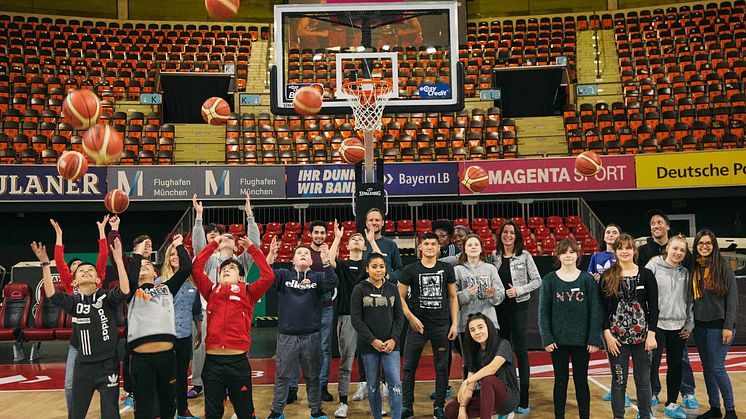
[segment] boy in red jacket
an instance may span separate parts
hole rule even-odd
[[[207,301],[207,334],[205,339],[206,357],[202,373],[205,395],[206,419],[217,419],[223,417],[226,390],[230,398],[238,419],[250,419],[254,417],[251,377],[252,373],[248,358],[251,341],[251,324],[255,305],[258,301],[274,283],[275,275],[266,261],[263,253],[252,243],[246,248],[260,270],[260,279],[250,284],[246,285],[244,267],[234,259],[227,259],[220,265],[218,283],[213,284],[204,271],[205,264],[226,237],[218,236],[215,240],[205,247],[195,259],[192,270],[192,277],[200,293]]]

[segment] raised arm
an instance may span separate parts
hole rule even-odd
[[[113,215],[108,221],[111,229],[107,236],[107,242],[109,247],[113,246],[115,240],[118,238],[121,240],[121,236],[119,230],[121,219],[117,215]],[[112,266],[115,266],[115,262],[112,256],[110,254],[110,259]]]
[[[99,250],[96,264],[96,268],[98,275],[101,280],[99,283],[99,287],[102,285],[106,276],[106,267],[109,254],[108,250],[108,246],[105,233],[105,228],[110,218],[108,214],[106,214],[101,222],[96,221],[99,234],[98,242]]]
[[[67,294],[73,294],[73,288],[72,283],[74,278],[65,260],[64,251],[64,247],[62,239],[63,232],[59,224],[54,219],[50,219],[50,223],[55,230],[56,235],[56,239],[54,251],[54,257],[61,284]]]
[[[144,240],[136,246],[131,253],[131,256],[129,266],[127,270],[129,277],[130,288],[135,289],[139,286],[139,275],[142,264],[142,261],[144,257],[146,244]],[[120,277],[120,285],[122,281]]]
[[[173,276],[166,281],[166,284],[173,295],[176,295],[183,284],[189,277],[191,275],[192,265],[191,259],[188,252],[183,245],[183,238],[180,234],[176,234],[173,238],[172,243],[176,248],[179,259],[179,270],[173,274]]]
[[[43,285],[44,291],[47,297],[50,298],[55,294],[55,290],[52,278],[50,265],[51,265],[46,249],[46,246],[39,242],[32,242],[31,245],[32,250],[41,263],[43,278]]]
[[[130,280],[129,280],[123,257],[123,253],[121,241],[120,239],[116,239],[110,249],[112,258],[116,267],[118,271],[119,283],[119,287],[123,295],[127,295],[131,293]]]
[[[260,271],[260,278],[252,283],[248,285],[249,297],[253,303],[257,301],[269,290],[269,288],[274,284],[275,276],[274,272],[269,265],[260,249],[252,244],[246,248],[246,252],[250,254],[254,260]]]
[[[344,233],[344,228],[340,228],[337,220],[335,219],[333,228],[334,232],[334,240],[329,248],[329,260],[331,264],[332,268],[337,269],[337,260],[339,249],[340,244]]]
[[[211,292],[213,284],[205,272],[205,266],[207,262],[224,238],[223,236],[218,236],[215,240],[205,247],[196,257],[192,266],[192,278],[201,295],[207,300]]]
[[[250,200],[250,195],[247,190],[244,208],[246,216],[246,232],[247,236],[256,246],[260,246],[261,242],[260,234],[256,220],[255,222],[253,211],[251,207]]]
[[[203,218],[203,207],[202,202],[197,200],[197,196],[195,193],[192,198],[193,208],[195,212],[195,218],[192,233],[192,244],[195,254],[199,254],[206,246],[206,235],[202,224]]]

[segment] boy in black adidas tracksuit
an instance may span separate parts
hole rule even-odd
[[[40,243],[31,243],[32,249],[41,263],[42,268],[44,292],[50,300],[72,316],[73,325],[72,344],[78,351],[72,385],[73,409],[71,417],[75,419],[85,419],[95,390],[99,390],[101,417],[106,418],[119,418],[118,398],[119,394],[119,361],[117,353],[118,333],[115,322],[115,312],[119,304],[126,299],[130,291],[123,259],[121,242],[117,239],[112,248],[112,255],[119,274],[121,288],[99,289],[95,286],[100,280],[94,265],[89,263],[81,263],[75,274],[73,285],[77,285],[79,293],[74,295],[56,292],[52,279],[49,259],[45,246]]]

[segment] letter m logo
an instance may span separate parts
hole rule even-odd
[[[143,180],[142,171],[138,170],[134,172],[134,176],[131,183],[129,177],[126,171],[122,170],[117,172],[117,187],[121,189],[127,193],[129,197],[143,197]]]
[[[205,170],[205,196],[217,196],[222,195],[226,196],[230,195],[230,173],[228,169],[222,170],[219,180],[215,177],[215,171],[207,169],[209,170]]]

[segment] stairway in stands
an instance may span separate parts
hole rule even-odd
[[[562,116],[547,116],[544,117],[515,118],[518,143],[518,152],[520,157],[537,157],[560,156],[566,156],[568,152]]]
[[[577,49],[577,66],[578,84],[596,84],[598,88],[598,96],[586,96],[577,98],[577,104],[604,102],[610,106],[614,102],[623,102],[622,87],[620,80],[619,59],[617,53],[613,30],[598,30],[598,35],[600,78],[596,77],[597,69],[595,58],[595,47],[594,30],[578,32]]]
[[[175,164],[193,164],[196,162],[218,164],[223,164],[225,160],[225,125],[214,126],[206,124],[174,124],[175,128]]]

